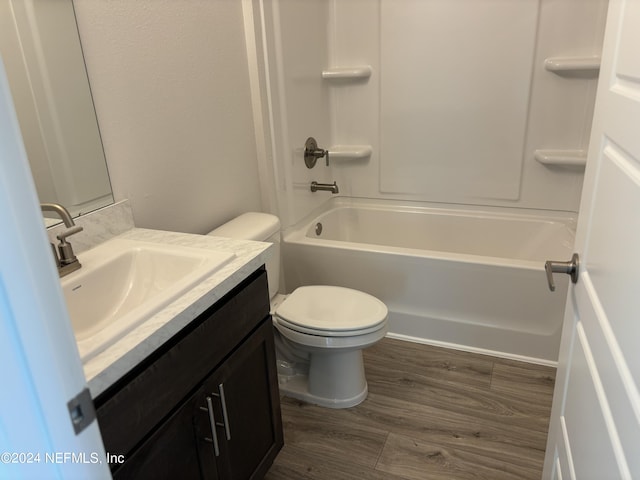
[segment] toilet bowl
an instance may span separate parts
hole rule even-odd
[[[387,307],[378,299],[363,292],[343,287],[319,285],[298,287],[289,295],[277,294],[279,282],[279,220],[273,215],[250,212],[240,216],[212,231],[209,235],[274,242],[275,253],[266,264],[272,308],[280,390],[284,395],[311,403],[332,408],[348,408],[363,402],[368,392],[362,354],[363,349],[381,340],[387,332]]]

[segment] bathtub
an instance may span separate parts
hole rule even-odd
[[[389,336],[402,339],[544,364],[554,365],[557,360],[568,282],[567,276],[556,275],[556,292],[549,292],[544,271],[545,259],[566,260],[571,257],[575,228],[575,217],[569,214],[540,212],[522,213],[514,209],[459,207],[337,197],[332,199],[302,221],[283,232],[282,246],[285,284],[288,292],[302,285],[325,284],[354,288],[372,294],[385,302],[389,310]]]

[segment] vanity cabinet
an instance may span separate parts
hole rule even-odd
[[[111,464],[114,479],[148,478],[241,479],[262,479],[283,444],[272,325],[269,313],[269,299],[265,271],[260,269],[170,340],[114,386],[95,399],[98,420],[107,452],[112,455],[123,455],[124,464]]]
[[[213,473],[206,478],[216,478],[214,471],[218,472],[219,478],[242,479],[252,478],[256,470],[265,474],[273,459],[269,454],[274,447],[273,415],[279,415],[280,411],[267,411],[270,405],[273,409],[274,404],[271,400],[272,390],[266,369],[267,364],[276,366],[273,351],[273,328],[270,322],[265,322],[229,359],[206,380],[202,388],[196,395],[196,413],[199,417],[196,423],[196,433],[203,470]],[[263,465],[264,461],[270,459],[269,464]]]

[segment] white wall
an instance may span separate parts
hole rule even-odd
[[[203,233],[244,211],[261,209],[260,195],[241,2],[226,0],[110,0],[75,0],[76,14],[113,187],[115,199],[130,198],[136,226],[195,233]]]
[[[277,19],[267,18],[267,39],[285,38],[280,50],[275,40],[266,61],[271,65],[280,55],[283,70],[271,69],[272,84],[287,84],[287,90],[270,89],[281,104],[310,107],[302,110],[273,108],[274,121],[300,133],[288,136],[275,161],[282,170],[280,193],[287,197],[291,223],[305,215],[314,205],[328,197],[326,193],[312,194],[302,187],[311,179],[337,181],[342,194],[350,196],[571,211],[578,211],[583,174],[580,168],[550,167],[535,161],[533,152],[538,149],[578,150],[587,148],[596,84],[595,76],[559,76],[543,68],[547,57],[599,55],[606,12],[606,0],[348,0],[309,0],[305,1],[275,0],[264,3]],[[316,136],[324,148],[334,145],[365,144],[373,146],[372,157],[352,162],[335,160],[328,170],[321,161],[311,172],[301,168],[303,132]],[[368,80],[332,82],[320,78],[322,68],[371,64],[373,73]]]

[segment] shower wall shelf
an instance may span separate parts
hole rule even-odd
[[[372,67],[369,65],[359,65],[361,66],[341,67],[332,67],[322,71],[322,78],[330,80],[349,80],[368,79],[372,73]]]
[[[534,150],[534,156],[535,160],[544,165],[551,167],[573,167],[584,168],[586,165],[587,152],[584,150]]]
[[[599,56],[589,56],[579,57],[551,57],[546,59],[544,63],[545,69],[559,75],[566,74],[589,73],[595,75],[599,72],[601,60]]]
[[[354,161],[366,159],[372,155],[373,149],[371,145],[334,145],[329,148],[329,154],[332,162],[335,160],[340,161]]]

